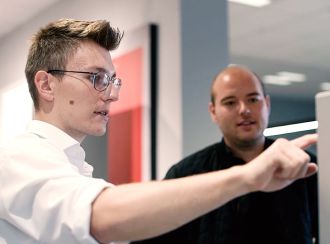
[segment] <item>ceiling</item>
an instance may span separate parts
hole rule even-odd
[[[273,3],[262,8],[251,7],[235,3],[229,3],[229,22],[231,62],[244,64],[250,67],[262,77],[265,75],[274,75],[278,72],[285,71],[297,73],[302,73],[306,75],[306,81],[301,83],[297,82],[289,86],[266,85],[267,91],[278,96],[284,96],[292,98],[313,99],[315,94],[320,91],[320,84],[323,82],[330,82],[330,51],[328,51],[330,44],[330,0],[272,0]]]
[[[321,90],[319,85],[323,82],[330,82],[330,52],[327,48],[330,44],[330,33],[329,29],[330,17],[330,0],[273,0],[272,4],[262,8],[251,7],[235,3],[229,3],[229,43],[232,63],[246,64],[262,77],[266,75],[274,75],[283,71],[306,74],[306,82],[297,82],[288,86],[266,85],[267,91],[272,95],[303,99],[314,99],[314,95]],[[6,2],[6,8],[0,8],[0,37],[10,32],[40,12],[46,9],[59,0],[30,0],[26,1],[18,0],[11,0]]]
[[[32,18],[39,13],[44,10],[48,8],[53,4],[59,0],[14,0],[7,1],[1,0],[0,17],[0,38],[24,23],[26,21]]]

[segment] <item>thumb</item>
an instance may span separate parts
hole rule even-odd
[[[308,177],[314,174],[318,171],[318,166],[314,163],[309,163],[305,177]]]
[[[318,135],[316,134],[309,134],[297,138],[293,140],[291,140],[291,144],[292,143],[296,146],[302,149],[304,149],[316,143],[318,138]]]

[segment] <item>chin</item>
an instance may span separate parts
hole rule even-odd
[[[253,144],[260,139],[259,138],[259,137],[251,135],[252,136],[243,136],[239,138],[239,142],[240,141],[245,144]]]
[[[94,136],[101,136],[105,135],[105,132],[101,132],[103,133],[95,133]]]
[[[95,129],[95,130],[90,132],[89,134],[95,136],[103,136],[106,132],[106,128],[99,128]]]

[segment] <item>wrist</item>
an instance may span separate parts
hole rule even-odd
[[[232,178],[235,183],[236,186],[237,184],[237,187],[239,195],[244,195],[251,192],[256,191],[257,191],[255,182],[253,179],[252,175],[250,174],[253,172],[248,169],[250,168],[246,166],[248,165],[242,165],[238,166],[235,166],[229,169],[232,170]]]

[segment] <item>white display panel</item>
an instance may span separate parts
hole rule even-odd
[[[320,244],[326,244],[330,242],[330,233],[329,229],[330,221],[330,91],[326,92],[321,92],[316,95],[316,111],[318,123],[318,128],[319,140],[317,146],[317,151],[319,170],[318,174],[319,196],[319,224]]]

